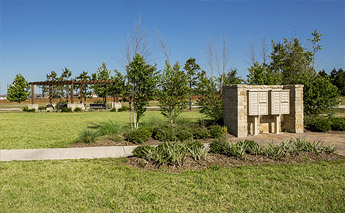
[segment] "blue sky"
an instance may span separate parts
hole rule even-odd
[[[126,73],[118,60],[123,58],[127,33],[132,32],[139,15],[143,16],[142,21],[149,32],[153,41],[157,40],[154,32],[158,30],[170,47],[171,62],[179,61],[182,66],[188,58],[194,57],[204,70],[206,70],[205,53],[209,37],[219,44],[223,36],[226,36],[231,48],[231,66],[236,69],[243,78],[248,74],[249,61],[248,57],[250,36],[258,48],[264,33],[268,41],[282,41],[284,37],[291,38],[296,34],[306,48],[310,46],[306,39],[311,37],[311,33],[316,29],[323,34],[321,42],[323,49],[317,56],[317,70],[325,69],[328,73],[334,68],[345,68],[345,1],[195,1],[143,1],[65,0],[0,0],[0,94],[6,93],[7,84],[12,82],[15,75],[19,72],[26,77],[28,81],[44,81],[46,74],[53,70],[60,74],[63,67],[69,67],[74,77],[84,70],[93,73],[104,61],[111,70],[117,69],[121,72]],[[156,44],[150,62],[157,63],[158,69],[163,69],[164,63],[164,56]]]

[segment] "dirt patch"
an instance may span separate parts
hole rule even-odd
[[[112,140],[103,140],[97,141],[94,143],[89,144],[83,143],[77,143],[71,144],[70,143],[69,148],[74,148],[91,147],[108,146],[127,146],[144,145],[157,145],[161,143],[160,141],[156,140],[155,140],[151,138],[146,142],[142,144],[135,144],[130,142],[124,141],[117,141],[119,142]]]
[[[325,154],[327,153],[319,154],[305,152],[301,152],[300,155],[294,156],[287,156],[279,159],[275,159],[269,158],[265,156],[257,156],[244,154],[242,158],[229,157],[225,155],[219,154],[208,154],[206,159],[201,161],[196,161],[189,156],[185,160],[181,167],[174,165],[158,165],[140,158],[134,157],[129,157],[127,163],[128,164],[133,167],[150,171],[160,169],[172,171],[176,171],[195,170],[207,168],[217,165],[220,166],[234,166],[251,165],[274,164],[287,164],[296,163],[313,162],[334,160],[343,157],[336,154]]]

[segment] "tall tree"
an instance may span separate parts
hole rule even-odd
[[[218,92],[218,86],[215,80],[211,77],[207,77],[206,73],[207,72],[203,71],[198,74],[199,81],[198,79],[198,83],[197,88],[198,93],[200,96],[197,102],[199,106],[201,106],[200,112],[205,114],[210,118],[216,122],[221,123],[223,118],[223,101],[222,97]]]
[[[90,86],[85,84],[80,85],[80,88],[75,88],[76,91],[80,90],[81,87],[81,101],[80,99],[81,103],[83,98],[84,100],[85,105],[86,103],[86,98],[90,98],[92,97],[91,92],[89,89],[90,89]],[[88,75],[88,72],[84,71],[81,74],[75,78],[75,80],[80,81],[86,81],[84,80],[88,81],[91,80],[91,76]]]
[[[102,64],[97,70],[97,72],[92,74],[92,80],[110,80],[110,78],[111,70],[108,70],[105,62],[102,62]],[[98,95],[96,96],[101,97],[103,98],[103,102],[106,103],[107,100],[106,99],[109,94],[109,93],[111,86],[112,85],[106,84],[96,84],[93,86],[94,92]]]
[[[249,73],[247,76],[247,82],[252,85],[273,85],[280,84],[281,80],[281,74],[276,72],[271,72],[273,71],[269,67],[264,64],[260,64],[257,62],[255,62],[254,65],[249,68],[248,69]]]
[[[125,92],[125,76],[122,75],[118,70],[114,70],[115,75],[110,77],[112,81],[113,79],[114,83],[110,88],[110,93],[114,95],[115,99],[115,102],[118,102],[119,100],[119,95],[121,95],[122,97],[124,90]]]
[[[146,106],[149,104],[149,100],[153,99],[155,92],[158,79],[158,74],[157,69],[155,64],[154,66],[147,64],[142,55],[136,54],[132,61],[126,66],[127,74],[127,80],[129,93],[131,98],[131,102],[133,105],[133,123],[132,128],[138,128],[138,123],[140,119],[143,115],[146,110]]]
[[[194,58],[189,58],[186,62],[184,68],[186,71],[187,78],[188,82],[188,85],[190,89],[189,104],[189,110],[193,109],[192,108],[192,96],[195,91],[195,87],[197,84],[198,75],[197,75],[200,70],[200,66],[196,63],[196,59]]]
[[[164,70],[160,77],[159,85],[161,89],[158,93],[159,102],[161,106],[161,110],[163,115],[168,118],[171,123],[175,123],[176,118],[182,111],[186,106],[187,102],[186,99],[187,99],[191,89],[188,85],[188,81],[187,76],[184,72],[180,70],[181,67],[177,61],[172,68],[168,61],[166,61]]]
[[[341,68],[337,70],[335,68],[331,71],[330,75],[330,79],[333,85],[337,86],[337,87],[342,96],[345,96],[345,71]]]
[[[224,85],[240,84],[244,82],[241,77],[237,75],[237,69],[233,69],[229,71],[230,72],[225,73],[223,78],[224,80]]]
[[[7,93],[7,99],[11,101],[12,102],[16,102],[20,103],[26,100],[28,97],[30,93],[30,87],[26,79],[21,74],[17,74],[14,79],[12,84],[9,87]]]

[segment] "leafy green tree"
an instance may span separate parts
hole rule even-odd
[[[345,71],[341,68],[337,70],[335,68],[331,71],[330,75],[330,79],[333,85],[337,86],[337,87],[342,96],[345,96]]]
[[[339,104],[337,99],[339,95],[337,87],[332,84],[328,77],[324,77],[319,75],[314,76],[304,83],[304,110],[307,115],[316,115],[322,113],[330,107],[334,106]]]
[[[115,74],[114,76],[111,76],[111,81],[112,79],[115,83],[110,87],[110,93],[115,95],[115,102],[118,102],[119,100],[119,95],[123,95],[123,94],[125,90],[125,76],[122,75],[118,70],[114,70]]]
[[[92,80],[110,80],[110,78],[111,70],[108,70],[104,61],[100,67],[98,67],[97,72],[92,74],[91,76]],[[103,102],[106,103],[107,100],[106,99],[110,92],[111,85],[107,84],[96,84],[91,87],[95,90],[94,91],[97,95],[99,97],[103,98]]]
[[[61,85],[63,86],[58,86],[57,89],[58,93],[61,98],[60,99],[64,98],[65,96],[68,100],[70,92],[70,85]],[[60,81],[64,81],[71,80],[71,77],[72,73],[66,66],[63,70],[62,68],[62,73],[58,80]]]
[[[92,98],[91,91],[89,90],[90,88],[90,86],[85,84],[81,84],[83,85],[80,85],[80,88],[75,88],[76,91],[80,91],[80,89],[81,87],[81,98],[84,99],[84,103],[86,103],[86,98]],[[75,78],[75,80],[80,81],[86,81],[84,80],[88,81],[91,80],[91,76],[88,75],[88,72],[84,71],[81,74]],[[80,100],[81,102],[83,101],[81,100]]]
[[[308,39],[312,44],[312,49],[308,50],[302,46],[298,38],[288,39],[285,38],[283,42],[277,42],[279,43],[272,42],[272,52],[270,56],[272,60],[269,68],[275,73],[281,73],[282,79],[282,84],[304,84],[304,110],[305,114],[312,114],[319,113],[329,107],[337,105],[336,99],[339,94],[328,78],[323,77],[317,74],[314,66],[316,53],[322,49],[319,43],[321,35],[316,30],[312,33],[313,39]]]
[[[133,119],[133,126],[131,117],[131,122],[132,128],[138,128],[138,123],[140,119],[143,115],[146,110],[146,106],[149,104],[149,100],[153,99],[156,89],[158,78],[158,74],[157,70],[156,65],[152,66],[152,65],[146,63],[144,59],[140,54],[136,54],[131,62],[126,66],[127,74],[127,85],[130,97],[130,104],[133,104],[133,112],[134,110]]]
[[[21,74],[17,74],[14,79],[13,83],[9,86],[7,93],[7,99],[11,101],[12,102],[16,102],[20,103],[26,100],[28,97],[30,93],[30,86],[25,78]]]
[[[163,115],[168,118],[171,123],[175,123],[176,118],[182,111],[182,110],[186,108],[187,101],[186,100],[189,95],[191,90],[188,77],[184,72],[180,70],[181,67],[177,61],[173,67],[166,61],[165,66],[164,72],[160,75],[160,79],[159,84],[161,89],[158,93],[159,102],[161,106],[161,110]]]
[[[319,71],[318,75],[324,77],[329,77],[329,75],[324,71],[326,70],[321,70],[323,71]]]
[[[195,87],[197,83],[198,77],[198,75],[197,75],[200,70],[200,66],[196,63],[196,59],[194,58],[189,58],[186,62],[184,68],[186,72],[188,81],[188,85],[190,89],[189,104],[189,110],[193,109],[192,108],[192,97],[194,91],[195,93]]]
[[[197,102],[200,107],[201,107],[200,112],[205,114],[210,118],[218,123],[222,121],[223,117],[223,101],[222,97],[218,92],[218,86],[214,78],[210,77],[207,77],[206,73],[207,72],[203,71],[198,74],[198,82],[197,89],[198,93],[200,96]]]
[[[258,62],[255,62],[254,65],[249,68],[248,67],[249,75],[247,75],[247,80],[248,84],[255,85],[273,85],[280,84],[281,80],[281,76],[279,72],[272,72],[270,68],[267,66],[263,64],[259,64]]]
[[[230,71],[224,74],[223,79],[224,85],[240,84],[244,82],[243,81],[241,77],[237,75],[237,69],[231,69]]]

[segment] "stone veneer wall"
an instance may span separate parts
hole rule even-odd
[[[290,114],[280,116],[281,120],[280,131],[286,129],[288,132],[303,133],[304,128],[303,119],[303,85],[232,85],[230,86],[223,86],[224,124],[230,133],[238,137],[246,137],[248,134],[253,133],[254,120],[254,116],[248,116],[248,90],[261,90],[284,89],[290,89]],[[265,133],[274,132],[274,120],[275,116],[271,115],[263,115],[258,117],[258,131]]]

